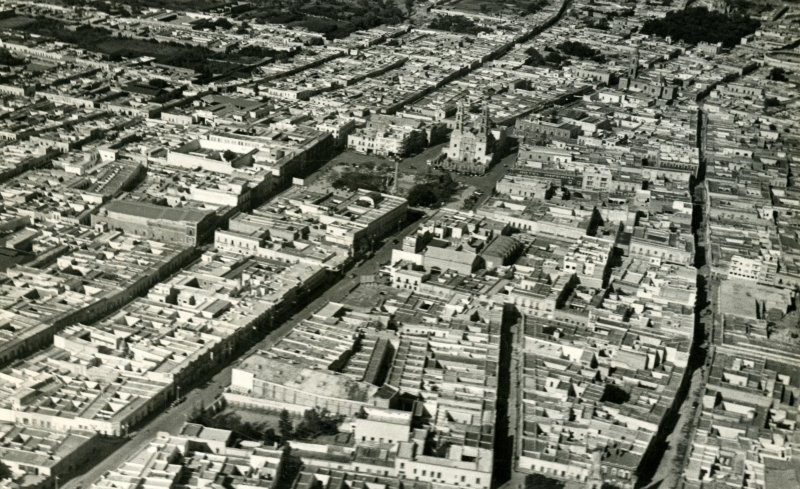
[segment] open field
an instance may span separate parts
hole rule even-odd
[[[263,411],[258,411],[235,407],[227,407],[217,415],[219,416],[232,415],[237,415],[241,420],[243,422],[276,429],[278,428],[279,415]]]

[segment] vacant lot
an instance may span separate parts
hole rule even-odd
[[[760,305],[766,305],[766,309],[775,308],[785,311],[792,302],[791,295],[785,290],[754,283],[746,280],[729,279],[722,281],[719,289],[720,311],[724,314],[731,314],[756,319],[758,310]]]

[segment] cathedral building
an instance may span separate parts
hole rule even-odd
[[[496,150],[504,135],[503,131],[492,131],[491,122],[489,115],[488,106],[484,105],[480,117],[475,121],[469,123],[465,122],[466,112],[464,104],[460,101],[456,117],[455,126],[451,136],[449,145],[444,149],[441,159],[438,164],[441,168],[461,173],[483,175],[495,161],[498,154]]]

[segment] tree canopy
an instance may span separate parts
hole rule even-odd
[[[591,59],[598,62],[604,62],[604,56],[597,50],[583,43],[575,41],[565,41],[560,43],[555,47],[565,55],[583,59]]]
[[[414,185],[410,190],[407,198],[410,206],[415,206],[430,207],[447,201],[457,188],[457,185],[449,173],[444,173],[435,180]]]
[[[321,435],[334,435],[338,433],[338,425],[343,421],[343,416],[335,415],[324,408],[313,408],[305,411],[302,419],[295,428],[294,435],[297,439],[312,439]]]
[[[20,58],[16,57],[5,48],[0,48],[0,65],[11,66],[17,66],[25,64],[25,60]]]
[[[729,15],[714,11],[710,11],[704,7],[693,7],[687,9],[668,12],[664,18],[658,19],[650,19],[643,24],[641,32],[645,34],[651,34],[663,37],[669,36],[674,40],[681,40],[691,44],[705,42],[714,44],[721,42],[724,47],[732,47],[738,44],[742,38],[756,31],[760,26],[760,22],[737,14]]]
[[[493,30],[477,24],[469,18],[460,16],[442,15],[444,16],[437,16],[430,22],[429,27],[433,29],[452,32],[456,33],[476,35],[482,32],[490,32]]]

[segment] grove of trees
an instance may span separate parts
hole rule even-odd
[[[18,66],[26,63],[23,59],[16,57],[5,48],[0,48],[0,65],[11,66]]]
[[[436,178],[435,180],[414,185],[410,190],[407,198],[409,205],[414,206],[429,207],[446,202],[449,198],[457,189],[457,183],[454,181],[449,173],[444,173]]]
[[[738,44],[742,38],[756,31],[760,26],[760,22],[738,14],[728,15],[715,11],[710,11],[704,7],[693,7],[687,9],[668,12],[664,18],[647,20],[642,26],[641,32],[645,34],[651,34],[663,37],[669,36],[674,40],[681,40],[690,44],[696,44],[701,42],[714,43],[721,42],[723,46],[729,48]]]
[[[470,19],[462,16],[445,15],[436,17],[430,22],[429,27],[433,29],[464,34],[476,35],[482,32],[490,32],[493,30],[479,25]]]

